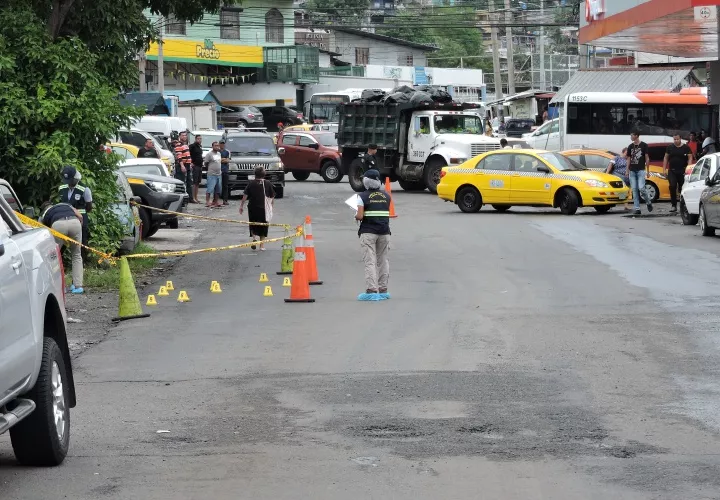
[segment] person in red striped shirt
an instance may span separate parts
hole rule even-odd
[[[190,203],[199,203],[198,200],[193,199],[193,181],[190,150],[189,150],[187,132],[181,132],[177,141],[173,143],[175,158],[175,177],[186,183],[186,190],[191,199]]]

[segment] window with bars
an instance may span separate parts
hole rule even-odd
[[[166,19],[165,32],[166,34],[181,35],[186,35],[186,21],[178,20],[175,16],[171,14]]]
[[[355,65],[369,65],[369,48],[363,47],[355,47]]]
[[[398,56],[398,65],[403,66],[413,66],[414,59],[413,58],[413,54],[409,53],[399,53]]]
[[[221,11],[220,20],[220,37],[223,39],[240,39],[240,12],[225,11]]]
[[[279,10],[275,8],[271,8],[267,13],[265,17],[265,24],[266,42],[277,43],[284,43],[284,20],[283,16]]]

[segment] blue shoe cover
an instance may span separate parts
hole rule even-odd
[[[380,293],[378,294],[381,298],[381,300],[387,300],[391,298],[390,294],[388,293]]]
[[[358,300],[361,301],[376,301],[383,300],[383,298],[381,298],[380,294],[376,293],[362,293],[358,295]]]

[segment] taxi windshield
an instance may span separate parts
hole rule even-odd
[[[560,154],[554,153],[539,153],[538,156],[540,157],[551,165],[556,169],[560,171],[565,171],[588,170],[579,163],[564,156]]]
[[[435,131],[439,134],[445,133],[454,134],[479,134],[483,133],[482,121],[478,116],[468,115],[434,115],[434,123]]]

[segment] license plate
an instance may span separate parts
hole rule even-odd
[[[248,180],[253,180],[255,179],[255,175],[248,175]]]
[[[619,193],[618,198],[621,200],[625,200],[627,198],[627,194],[625,193]]]

